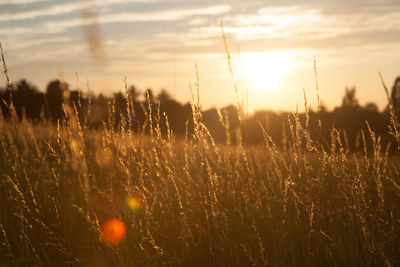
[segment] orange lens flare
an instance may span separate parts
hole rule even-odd
[[[117,218],[113,218],[104,222],[101,227],[101,236],[103,240],[107,243],[113,244],[117,244],[125,238],[126,232],[126,227],[125,223],[121,220]]]

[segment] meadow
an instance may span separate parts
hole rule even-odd
[[[264,146],[246,146],[241,140],[243,125],[234,130],[236,143],[232,145],[229,126],[221,116],[221,124],[226,130],[226,143],[216,143],[204,124],[198,98],[199,88],[195,88],[192,109],[193,129],[182,138],[176,136],[169,126],[168,119],[147,99],[147,120],[148,134],[132,131],[132,120],[122,116],[116,123],[111,102],[109,109],[110,115],[101,128],[93,129],[79,115],[79,106],[64,106],[65,118],[55,123],[44,118],[36,122],[18,118],[12,103],[8,103],[11,118],[0,118],[0,264],[4,266],[346,266],[395,266],[400,264],[400,159],[397,152],[390,152],[371,128],[361,133],[363,150],[354,151],[347,150],[342,131],[332,128],[329,148],[311,138],[308,122],[310,114],[306,113],[306,122],[301,122],[297,113],[289,119],[290,130],[283,150],[275,144],[268,132],[260,126],[259,130],[264,136]],[[390,146],[395,148],[400,146],[400,137],[394,111],[390,108],[392,118],[388,127],[394,141]],[[239,117],[243,115],[239,101],[237,105]],[[325,127],[320,121],[321,130]]]

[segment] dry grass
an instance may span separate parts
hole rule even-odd
[[[177,140],[170,130],[166,136],[161,134],[159,118],[165,114],[148,114],[151,136],[130,132],[129,121],[121,122],[122,128],[115,130],[111,115],[103,130],[90,131],[77,115],[76,108],[65,111],[68,119],[60,122],[57,127],[46,121],[36,124],[15,119],[0,122],[0,262],[1,266],[164,266],[345,266],[395,266],[400,264],[400,202],[399,157],[388,155],[387,150],[381,147],[379,137],[371,130],[362,136],[373,141],[373,154],[347,152],[343,134],[334,128],[331,132],[331,151],[325,151],[322,145],[311,141],[307,125],[302,125],[295,113],[290,119],[290,131],[284,151],[280,151],[264,129],[265,147],[247,148],[240,144],[236,146],[215,144],[206,127],[202,124],[197,80],[192,108],[194,125],[194,136],[187,135],[186,140]],[[101,237],[101,225],[109,218],[120,218],[127,226],[126,238],[117,245],[106,244]],[[228,121],[221,113],[221,122],[229,133]],[[152,105],[149,96],[146,104]]]

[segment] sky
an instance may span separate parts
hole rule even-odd
[[[280,111],[304,110],[303,88],[306,93],[308,106],[315,109],[317,104],[314,62],[315,57],[320,97],[324,105],[330,110],[341,103],[345,87],[357,86],[357,96],[361,105],[374,101],[381,110],[386,106],[387,100],[378,75],[379,70],[390,88],[400,72],[400,0],[342,0],[306,1],[284,0],[60,0],[0,0],[0,41],[4,49],[10,77],[14,81],[25,78],[44,91],[49,81],[63,76],[73,90],[78,86],[85,90],[88,83],[92,91],[109,95],[124,89],[124,78],[140,90],[152,88],[156,95],[164,88],[178,101],[188,101],[192,98],[190,88],[195,85],[197,63],[200,85],[200,97],[203,108],[228,105],[235,102],[234,84],[238,85],[241,96],[247,100],[249,112],[265,109]],[[221,31],[221,19],[231,60],[233,75],[229,71],[228,62]],[[1,75],[0,81],[3,85],[6,79]]]

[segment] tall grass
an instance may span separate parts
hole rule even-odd
[[[65,108],[66,119],[58,122],[57,127],[45,120],[35,124],[23,119],[19,121],[15,113],[10,121],[0,120],[0,264],[6,266],[264,266],[395,266],[400,264],[400,181],[398,156],[389,156],[388,148],[381,146],[380,139],[369,127],[369,133],[362,133],[366,152],[347,152],[344,133],[337,129],[332,129],[330,151],[310,138],[308,125],[302,125],[297,114],[289,117],[290,135],[286,137],[285,149],[280,151],[267,132],[260,127],[266,140],[263,147],[247,148],[241,143],[235,146],[230,144],[228,115],[220,113],[220,121],[228,132],[226,144],[216,144],[202,121],[199,99],[199,75],[197,75],[192,104],[194,131],[183,140],[178,139],[169,128],[167,121],[147,96],[147,113],[150,136],[130,132],[132,120],[121,118],[120,129],[115,129],[112,102],[109,106],[110,118],[100,130],[90,130],[78,116],[77,107]],[[126,237],[119,244],[109,244],[102,238],[101,227],[109,218],[119,218],[127,225]],[[166,121],[168,129],[167,134],[161,134],[160,122]],[[372,141],[373,147],[367,149],[367,138]],[[393,124],[393,134],[399,133]]]

